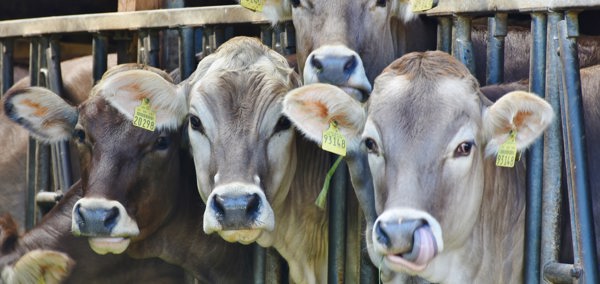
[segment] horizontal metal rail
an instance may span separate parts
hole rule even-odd
[[[518,11],[523,12],[557,10],[571,10],[579,8],[600,8],[600,2],[597,0],[535,0],[521,1],[499,0],[477,0],[473,1],[455,0],[440,0],[437,6],[424,12],[429,16],[451,15],[457,13],[489,14],[501,12],[514,12]]]
[[[263,17],[262,13],[256,13],[237,5],[227,5],[223,6],[216,6],[191,8],[166,9],[142,11],[88,14],[54,17],[48,17],[18,20],[0,21],[0,37],[24,37],[48,34],[84,32],[95,32],[117,30],[151,29],[158,28],[175,28],[183,26],[198,26],[218,24],[229,24],[248,23],[259,24],[268,23],[267,19]]]

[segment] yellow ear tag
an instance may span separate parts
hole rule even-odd
[[[346,140],[339,130],[337,126],[337,121],[333,121],[329,123],[329,128],[323,132],[322,139],[322,144],[321,148],[326,151],[342,156],[346,156]]]
[[[412,11],[415,12],[425,11],[433,8],[433,0],[412,0]]]
[[[144,98],[139,106],[135,108],[134,114],[133,125],[150,131],[154,131],[156,123],[156,114],[151,110],[148,98]]]
[[[240,5],[250,10],[255,11],[261,12],[266,1],[267,0],[241,0],[240,3]]]
[[[511,130],[509,138],[500,146],[498,152],[496,161],[496,165],[500,167],[514,167],[517,154],[516,137],[517,133],[516,130]]]

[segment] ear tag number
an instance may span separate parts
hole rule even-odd
[[[434,2],[433,0],[413,0],[412,3],[412,11],[415,12],[425,11],[431,9],[432,9]]]
[[[263,5],[264,7],[265,0],[241,0],[240,3],[241,6],[250,10],[255,11],[261,12],[263,9]]]
[[[156,123],[156,114],[151,110],[149,100],[148,98],[144,98],[139,106],[136,107],[134,112],[133,125],[150,131],[154,131]]]
[[[337,121],[333,121],[329,123],[329,128],[323,132],[322,139],[322,144],[321,148],[326,151],[342,156],[346,156],[346,140],[339,130],[337,126]]]
[[[516,130],[511,130],[509,137],[499,148],[496,161],[496,165],[500,167],[514,167],[517,154],[516,137],[517,133]]]

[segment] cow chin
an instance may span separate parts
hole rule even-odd
[[[250,229],[248,230],[232,230],[220,231],[219,234],[223,239],[229,242],[238,242],[244,244],[249,244],[255,242],[262,234],[263,230],[257,229]]]
[[[120,254],[124,252],[127,248],[130,242],[130,238],[112,237],[105,237],[107,238],[99,237],[89,237],[88,240],[90,246],[95,253],[102,255],[109,253],[116,254]]]
[[[385,211],[376,221],[372,231],[371,245],[369,247],[370,253],[376,265],[384,264],[388,268],[393,271],[400,272],[406,272],[412,274],[423,271],[427,266],[443,249],[443,244],[441,228],[437,220],[427,213],[422,211],[405,208],[400,209],[394,209]]]

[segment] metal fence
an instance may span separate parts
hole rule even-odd
[[[463,1],[459,0],[438,0],[435,7],[422,13],[438,19],[438,49],[452,53],[473,71],[475,67],[471,39],[471,24],[474,17],[488,16],[487,85],[503,82],[504,38],[507,33],[507,20],[510,13],[530,14],[532,40],[531,45],[530,90],[546,99],[559,113],[562,122],[551,126],[543,140],[536,143],[527,153],[527,188],[525,283],[551,282],[556,283],[599,283],[591,199],[587,171],[579,69],[577,57],[578,13],[583,9],[600,9],[600,0]],[[158,66],[158,30],[178,30],[179,44],[179,65],[181,77],[185,78],[195,70],[196,45],[208,54],[226,39],[221,26],[235,24],[261,25],[261,37],[264,43],[283,53],[295,46],[293,27],[289,21],[273,29],[259,13],[252,13],[238,6],[221,6],[217,7],[192,8],[97,14],[5,21],[0,22],[0,35],[2,74],[1,91],[5,92],[13,83],[13,62],[14,40],[24,37],[30,41],[30,68],[31,84],[45,86],[61,94],[59,35],[67,33],[93,33],[93,78],[98,81],[107,67],[108,38],[119,36],[119,31],[133,31],[139,36],[137,55],[138,62]],[[363,254],[361,218],[352,190],[348,190],[348,173],[341,170],[334,179],[335,184],[332,188],[330,230],[329,283],[374,283],[377,273]],[[27,172],[28,182],[27,228],[33,226],[35,217],[35,197],[42,201],[53,201],[71,185],[68,144],[64,143],[48,147],[30,140]],[[574,264],[558,263],[560,227],[558,222],[561,202],[561,169],[564,165],[566,170],[575,254]],[[286,277],[275,252],[256,249],[255,283],[279,283]],[[560,154],[564,148],[565,161]]]

